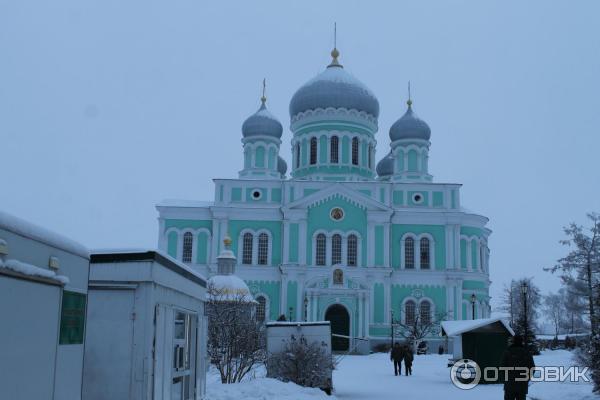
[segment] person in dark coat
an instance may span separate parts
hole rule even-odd
[[[392,362],[393,360],[394,366],[394,371],[396,376],[401,375],[401,364],[404,357],[404,353],[402,348],[400,345],[400,343],[396,342],[393,347],[391,351],[390,358]]]
[[[523,344],[523,336],[517,335],[513,337],[512,343],[504,353],[502,361],[502,367],[527,367],[531,372],[531,368],[535,367],[534,361],[532,356]],[[525,374],[524,370],[509,370],[507,376],[507,378],[504,384],[504,400],[525,400],[528,392],[528,385],[530,378],[529,373]],[[516,380],[526,377],[526,380]]]
[[[414,357],[413,353],[410,346],[406,345],[405,345],[403,350],[404,356],[405,372],[407,376],[412,374],[412,365]]]

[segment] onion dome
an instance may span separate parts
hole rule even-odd
[[[285,175],[287,171],[287,164],[285,160],[280,156],[278,156],[277,167],[278,172],[282,175],[280,176],[285,176]]]
[[[394,169],[394,160],[391,150],[386,156],[379,161],[376,167],[376,172],[379,177],[383,177],[393,175]]]
[[[401,139],[416,139],[429,140],[431,135],[431,130],[426,122],[418,118],[412,109],[412,102],[409,98],[407,102],[408,108],[405,114],[392,125],[389,132],[389,135],[392,142]]]
[[[330,65],[322,72],[302,86],[293,96],[289,108],[290,116],[292,117],[301,112],[317,109],[336,108],[354,109],[359,111],[363,111],[377,118],[379,114],[379,104],[377,99],[370,89],[344,69],[342,65],[338,63],[337,57],[339,56],[338,50],[334,48],[331,54],[333,59]]]
[[[266,107],[266,99],[263,95],[261,99],[262,104],[258,111],[245,120],[242,126],[242,133],[244,138],[259,136],[268,136],[280,139],[282,135],[283,129],[282,125],[277,118],[270,113]]]

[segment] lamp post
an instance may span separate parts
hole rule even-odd
[[[476,295],[473,293],[471,296],[472,314],[472,319],[475,320],[475,311]]]
[[[523,316],[524,326],[524,333],[523,338],[525,346],[525,347],[528,351],[528,325],[527,304],[527,298],[528,286],[527,282],[523,282],[521,286],[521,291],[523,298],[524,318]]]
[[[308,320],[308,299],[306,295],[305,294],[304,301],[304,321],[307,322]]]
[[[289,307],[289,321],[292,321],[292,317],[293,307]]]

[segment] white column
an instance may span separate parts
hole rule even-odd
[[[307,263],[306,257],[307,241],[307,224],[306,220],[302,220],[299,225],[298,254],[299,265],[306,265]],[[313,253],[315,250],[313,248]]]
[[[312,319],[313,321],[317,321],[319,319],[318,312],[318,297],[317,295],[313,293],[312,296],[313,309],[312,310]]]
[[[391,228],[390,230],[391,224],[389,223],[384,223],[384,236],[383,234],[384,241],[383,245],[384,255],[384,266],[390,268],[391,266],[390,257],[391,249],[390,244],[391,232]]]
[[[219,232],[220,220],[218,219],[213,219],[212,224],[212,229],[211,252],[211,264],[216,264],[217,260],[218,252],[218,248],[220,240],[219,239]]]
[[[373,267],[375,264],[375,227],[374,222],[368,220],[367,233],[367,267]]]
[[[290,223],[288,220],[284,220],[283,223],[283,241],[282,245],[283,251],[283,263],[285,264],[289,263],[289,245]]]
[[[364,314],[362,306],[363,304],[363,293],[358,292],[360,293],[359,294],[357,298],[358,316],[358,337],[363,337],[364,323]]]
[[[281,292],[280,307],[281,307],[280,311],[280,315],[282,314],[287,316],[287,290],[288,282],[287,273],[283,273],[282,275],[281,273]]]
[[[454,259],[453,254],[454,247],[452,245],[452,236],[453,232],[452,225],[446,225],[445,228],[445,245],[446,253],[445,255],[446,269],[450,269],[454,267],[453,262]]]
[[[454,229],[453,241],[454,253],[454,266],[457,270],[461,268],[461,256],[460,251],[461,253],[460,238],[460,225],[453,225]]]
[[[365,294],[364,299],[364,307],[365,319],[364,317],[365,325],[365,335],[367,338],[370,334],[369,329],[371,320],[370,319],[370,298],[372,290],[371,288],[369,292],[370,293]]]
[[[391,298],[391,286],[389,277],[386,277],[384,281],[384,320],[385,324],[390,322]]]

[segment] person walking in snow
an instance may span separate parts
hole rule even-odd
[[[410,346],[409,345],[405,345],[403,350],[404,356],[405,372],[407,376],[412,374],[412,365],[414,357],[413,353]]]
[[[394,371],[396,376],[401,375],[401,365],[404,355],[403,349],[400,345],[400,343],[396,342],[391,350],[390,359],[394,364]]]
[[[531,377],[530,374],[531,369],[535,367],[534,361],[532,356],[523,344],[523,337],[516,334],[513,338],[512,343],[505,352],[502,359],[502,367],[521,368],[526,367],[528,370],[526,374],[523,370],[512,370],[508,371],[507,378],[504,384],[504,400],[525,400],[528,392],[528,384]]]

